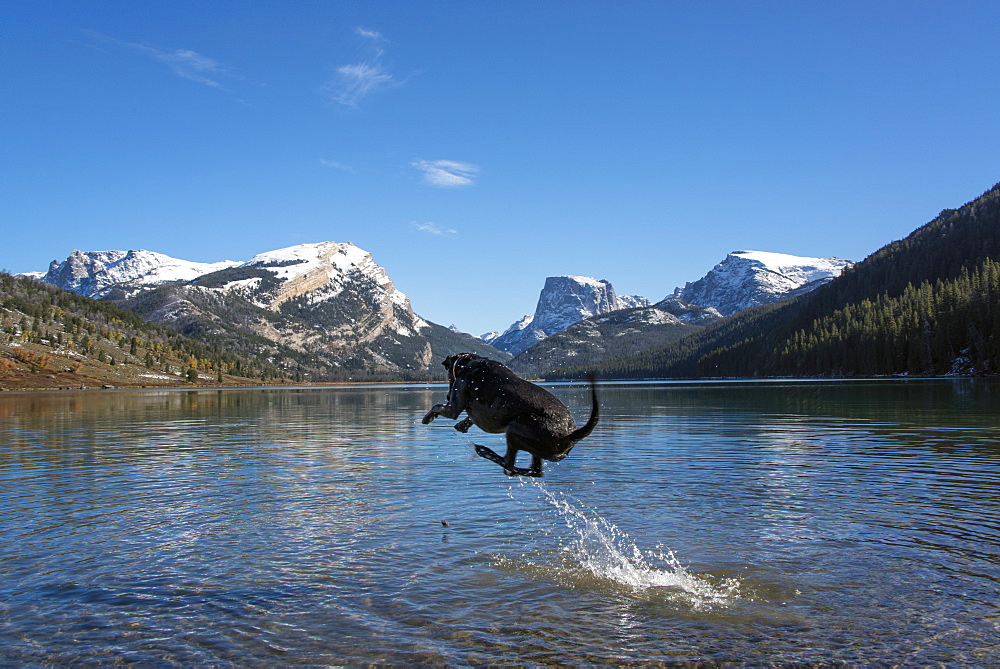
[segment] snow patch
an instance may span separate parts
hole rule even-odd
[[[236,290],[241,290],[249,292],[257,290],[262,282],[260,276],[248,279],[233,281],[215,290],[222,292],[230,292]]]

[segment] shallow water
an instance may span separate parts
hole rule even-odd
[[[617,664],[703,662],[983,663],[1000,661],[1000,384],[959,379],[928,381],[666,384],[609,384],[601,387],[602,422],[561,464],[546,463],[543,480],[508,479],[497,466],[474,455],[473,440],[502,451],[502,436],[455,432],[445,418],[423,426],[419,418],[446,390],[438,386],[163,392],[4,394],[0,398],[0,662],[7,664],[498,664],[511,663]],[[583,421],[590,403],[584,386],[552,386]]]

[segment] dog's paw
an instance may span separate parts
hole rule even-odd
[[[434,420],[438,415],[435,411],[431,410],[423,417],[422,422],[424,424],[428,424]]]
[[[474,425],[473,421],[470,419],[466,419],[454,425],[454,428],[458,431],[463,433],[467,433],[470,428]]]

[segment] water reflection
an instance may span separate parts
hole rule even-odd
[[[977,380],[735,384],[608,384],[601,388],[603,422],[567,459],[547,468],[543,482],[511,481],[472,453],[472,440],[500,448],[498,435],[458,434],[443,420],[424,427],[418,419],[445,392],[441,386],[166,392],[7,394],[0,396],[0,617],[0,659],[11,664],[97,663],[182,664],[414,664],[735,662],[982,663],[999,651],[1000,536],[997,385]],[[586,386],[569,384],[553,388],[580,417],[590,411]]]

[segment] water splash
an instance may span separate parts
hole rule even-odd
[[[657,595],[682,601],[697,609],[729,605],[737,598],[740,582],[732,578],[718,578],[691,573],[679,562],[672,551],[659,547],[653,550],[642,550],[629,535],[604,517],[563,493],[550,491],[540,480],[532,479],[526,482],[522,479],[518,485],[511,485],[508,495],[518,502],[517,490],[534,489],[561,523],[545,529],[546,534],[558,533],[559,548],[561,555],[560,576],[572,582],[597,580],[624,588],[632,594]],[[528,556],[522,556],[530,563],[538,567]]]

